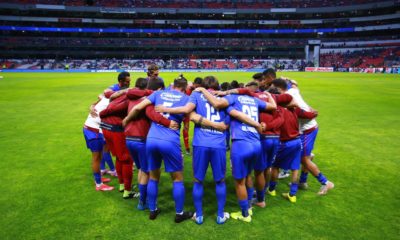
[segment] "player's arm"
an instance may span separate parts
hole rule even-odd
[[[111,96],[115,91],[114,91],[110,89],[108,89],[104,90],[104,93],[103,93],[106,98],[110,98]]]
[[[270,93],[266,92],[264,93],[269,96],[268,97],[268,98],[265,110],[271,111],[272,110],[276,110],[277,108],[276,102],[275,101],[271,95]]]
[[[260,132],[262,132],[265,128],[266,127],[265,123],[263,124],[260,123],[256,121],[249,117],[245,114],[244,113],[234,109],[233,109],[229,111],[229,115],[232,117],[233,117],[242,122],[255,128]]]
[[[146,114],[146,115],[150,120],[154,122],[162,125],[168,128],[174,129],[175,130],[179,130],[179,126],[180,127],[178,123],[174,121],[164,117],[163,115],[158,112],[156,112],[154,106],[152,105],[148,105],[145,110]]]
[[[162,105],[159,105],[155,106],[155,109],[157,112],[175,114],[188,114],[194,110],[196,106],[196,105],[190,102],[189,102],[184,106],[172,108],[169,108]]]
[[[266,131],[275,129],[275,128],[279,127],[283,124],[284,120],[283,117],[278,117],[274,119],[267,124],[266,125],[265,131],[266,129]]]
[[[101,101],[102,97],[102,95],[99,95],[98,100],[90,105],[89,109],[90,113],[91,116],[95,118],[96,116],[97,118],[98,114],[96,110],[95,111],[95,106]]]
[[[117,98],[121,96],[127,92],[128,90],[129,89],[125,89],[115,92],[109,97],[110,101],[112,101]]]
[[[295,99],[292,95],[285,93],[283,94],[278,94],[274,95],[275,99],[277,105],[282,106],[288,108],[293,108],[298,107],[297,101]]]
[[[107,116],[119,113],[124,111],[126,112],[128,106],[126,101],[122,101],[124,102],[121,102],[116,105],[111,107],[110,104],[107,108],[100,112],[100,117],[103,118],[107,117]]]
[[[299,118],[308,119],[312,119],[317,117],[318,116],[318,112],[314,110],[315,111],[307,111],[303,109],[299,108],[295,108],[295,112],[296,114]]]
[[[207,119],[193,111],[189,114],[190,120],[196,124],[200,125],[204,127],[208,127],[213,128],[219,131],[224,131],[229,127],[223,122],[213,122]]]
[[[214,108],[219,109],[225,108],[229,106],[229,102],[224,98],[217,98],[214,96],[208,91],[205,88],[199,87],[200,88],[196,88],[195,91],[201,92],[207,100]]]
[[[144,99],[143,101],[138,104],[133,108],[131,110],[128,114],[124,119],[123,122],[123,126],[126,126],[126,124],[137,116],[140,111],[141,111],[147,106],[151,104],[151,101],[147,99]]]
[[[127,98],[131,99],[132,100],[140,99],[140,98],[151,95],[153,92],[152,90],[148,90],[148,89],[143,90],[136,88],[132,88],[134,89],[129,89],[127,92]]]

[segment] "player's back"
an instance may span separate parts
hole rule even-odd
[[[280,140],[283,141],[287,141],[295,138],[299,136],[299,129],[298,118],[296,114],[294,109],[281,108],[284,120],[284,121],[281,127],[281,131]]]
[[[99,128],[100,122],[101,121],[99,116],[94,117],[90,114],[89,114],[86,121],[85,120],[85,125],[89,127],[95,128]],[[97,113],[99,113],[105,109],[106,109],[109,103],[109,99],[104,97],[102,97],[100,101],[96,104],[94,108]]]
[[[302,97],[298,88],[292,88],[287,91],[288,95],[289,94],[295,99],[300,108],[306,111],[310,111],[312,110],[310,106],[306,103]],[[302,131],[306,131],[304,130],[310,129],[317,126],[318,125],[316,120],[314,119],[305,119],[299,118],[299,123],[301,132]]]
[[[259,122],[259,108],[265,109],[266,103],[254,97],[249,96],[245,95],[230,95],[225,97],[229,103],[228,112],[229,112],[233,109],[244,113],[255,121]],[[259,134],[255,128],[244,123],[232,117],[231,122],[231,132],[232,140],[240,139],[250,141],[258,141],[260,138]]]
[[[166,107],[177,107],[184,106],[188,100],[188,96],[181,92],[174,89],[168,90],[163,90],[155,92],[148,97],[151,103],[156,106],[158,105],[162,105]],[[179,130],[174,130],[165,127],[159,124],[152,122],[150,130],[148,134],[148,138],[155,138],[168,141],[179,142],[180,132]],[[167,114],[163,113],[164,117],[174,121],[180,124],[184,118],[184,114]]]
[[[195,125],[194,129],[193,146],[198,146],[220,148],[226,148],[226,131],[223,132],[208,128],[201,127],[200,125]],[[190,102],[196,105],[195,109],[196,113],[213,122],[226,122],[230,120],[227,114],[225,109],[221,110],[215,109],[206,99],[202,93],[198,92],[193,92],[190,97]]]

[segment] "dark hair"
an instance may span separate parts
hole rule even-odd
[[[257,73],[253,75],[252,78],[257,81],[262,81],[263,79],[263,73]]]
[[[201,77],[197,77],[195,78],[193,83],[195,84],[202,85],[203,79]]]
[[[230,89],[230,83],[229,82],[225,82],[223,83],[222,83],[220,87],[221,89],[221,90],[225,91]]]
[[[249,82],[244,86],[248,87],[253,86],[257,86],[258,88],[259,85],[257,81],[251,81]]]
[[[239,86],[239,88],[243,88],[244,87],[244,83],[240,83]]]
[[[155,72],[160,69],[159,68],[158,66],[154,64],[150,64],[147,69],[147,75],[150,76],[154,74],[154,72]]]
[[[148,80],[145,78],[137,78],[136,82],[135,83],[135,87],[136,87],[143,90],[144,89],[146,88],[148,84]]]
[[[182,91],[185,91],[187,87],[188,83],[187,79],[182,76],[180,76],[174,80],[174,88],[179,89]]]
[[[213,76],[208,76],[203,79],[203,81],[202,86],[207,89],[212,88],[210,89],[219,90],[220,88],[219,83],[217,79]]]
[[[284,90],[287,90],[288,84],[287,86],[287,81],[281,78],[279,78],[274,80],[270,83],[272,84],[276,87],[280,88]]]
[[[234,80],[233,80],[230,85],[231,85],[231,87],[232,89],[239,88],[239,84],[238,81]]]
[[[273,68],[270,68],[266,69],[264,72],[263,70],[263,75],[265,76],[269,76],[275,79],[276,77],[276,73],[274,69]]]
[[[121,72],[118,76],[118,81],[120,82],[124,80],[125,80],[126,77],[130,77],[130,73],[125,71],[123,72]]]
[[[147,89],[154,90],[154,91],[159,89],[163,89],[165,88],[164,83],[162,79],[158,77],[154,77],[149,78],[147,85]]]

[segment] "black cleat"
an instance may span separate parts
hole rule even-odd
[[[160,212],[160,209],[156,209],[155,211],[150,211],[149,218],[151,220],[155,220]]]
[[[183,212],[183,214],[176,214],[175,219],[175,223],[179,223],[192,218],[194,214],[193,212]]]

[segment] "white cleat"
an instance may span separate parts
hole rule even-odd
[[[327,194],[329,190],[334,188],[334,184],[332,182],[328,181],[327,181],[325,185],[322,185],[318,193],[316,194],[321,195],[325,195]]]

